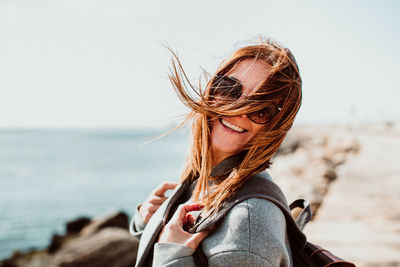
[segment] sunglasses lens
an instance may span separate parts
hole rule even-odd
[[[248,114],[248,116],[253,122],[261,124],[265,123],[271,120],[280,110],[280,109],[277,105],[273,105],[268,107],[267,107],[258,111],[253,112]]]
[[[213,98],[218,102],[232,102],[236,101],[241,97],[242,93],[242,86],[240,82],[233,77],[216,75],[213,81],[210,89],[210,93]],[[266,123],[272,119],[281,109],[276,103],[267,107],[257,111],[248,114],[249,119],[254,122],[260,124]]]
[[[218,97],[218,99],[225,100],[237,100],[240,96],[242,92],[242,88],[240,83],[234,79],[230,77],[226,76],[216,76],[213,83],[211,87],[211,95]]]

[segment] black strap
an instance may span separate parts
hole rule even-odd
[[[220,222],[224,217],[234,206],[243,201],[250,198],[262,198],[270,201],[281,209],[285,217],[287,224],[287,230],[290,237],[291,246],[300,249],[304,249],[306,242],[306,237],[299,227],[297,225],[292,215],[284,195],[280,188],[273,182],[271,180],[267,172],[263,172],[254,175],[242,185],[234,197],[224,203],[223,207],[215,214],[212,214],[207,217],[203,218],[193,227],[191,232],[199,232],[211,229],[211,227]]]
[[[283,193],[277,185],[270,180],[268,173],[264,172],[253,176],[242,186],[233,198],[226,202],[222,209],[219,210],[217,215],[208,217],[200,221],[194,228],[195,232],[203,231],[216,224],[238,203],[249,198],[262,198],[270,201],[279,207],[285,216],[288,235],[291,248],[292,257],[294,266],[299,267],[339,266],[356,267],[353,263],[345,261],[326,250],[320,247],[307,242],[306,237],[302,231],[305,225],[311,218],[311,210],[309,202],[303,199],[295,200],[289,207]],[[208,259],[202,250],[200,245],[194,255],[194,260],[197,266],[203,267],[208,266]],[[295,208],[300,208],[301,212],[294,219],[290,211]]]
[[[265,172],[259,173],[253,176],[243,184],[233,198],[227,201],[218,212],[200,220],[191,230],[194,232],[199,232],[210,229],[222,220],[224,217],[234,206],[243,201],[250,198],[262,198],[270,201],[281,209],[285,217],[287,224],[287,229],[292,250],[303,250],[306,244],[306,237],[299,227],[297,225],[291,213],[291,211],[284,195],[280,188],[273,182],[266,171]],[[207,266],[207,258],[202,250],[200,245],[194,256],[194,259],[197,266]],[[301,220],[307,221],[304,215],[303,215]]]

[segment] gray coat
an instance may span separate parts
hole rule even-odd
[[[226,217],[220,222],[215,230],[199,245],[208,259],[208,266],[292,266],[288,236],[286,230],[286,222],[282,211],[274,204],[265,199],[257,198],[250,198],[238,204],[230,210]],[[130,226],[130,233],[140,239],[136,266],[144,266],[150,263],[149,258],[153,256],[153,266],[196,266],[193,259],[194,250],[183,245],[171,243],[157,243],[158,237],[172,207],[183,203],[176,203],[185,194],[191,194],[193,186],[180,184],[170,196],[153,215],[146,226],[138,213],[135,214]],[[213,172],[218,171],[218,173],[229,170],[238,162],[233,158],[228,158],[214,168]],[[190,198],[187,202],[191,202]]]

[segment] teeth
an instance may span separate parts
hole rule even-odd
[[[241,128],[226,121],[222,119],[221,118],[221,123],[229,128],[239,132],[243,132],[246,130],[242,128]]]

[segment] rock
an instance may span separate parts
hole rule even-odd
[[[118,212],[110,215],[102,216],[92,219],[91,223],[87,225],[80,231],[80,235],[91,235],[107,227],[117,227],[125,229],[128,229],[129,224],[129,220],[127,215],[123,212]]]
[[[82,217],[72,221],[66,223],[66,235],[59,235],[57,234],[53,235],[51,242],[48,248],[50,253],[54,253],[59,250],[68,245],[72,241],[79,237],[92,235],[105,228],[110,227],[115,227],[122,228],[128,230],[128,217],[125,213],[121,212],[117,212],[109,215],[101,216],[91,219],[86,217]]]
[[[61,235],[55,234],[52,237],[50,244],[48,248],[49,252],[52,253],[53,253],[59,249],[65,241],[65,239],[66,237]]]
[[[67,236],[69,234],[75,234],[79,233],[82,229],[92,221],[90,218],[86,217],[81,217],[79,218],[69,222],[67,222],[66,227]]]
[[[323,175],[323,177],[328,179],[328,182],[337,178],[337,173],[336,175],[335,167],[331,166],[328,165]]]
[[[276,154],[277,155],[282,155],[289,154],[294,152],[299,148],[301,144],[301,140],[299,140],[299,138],[292,135],[286,137],[281,145],[278,150]]]
[[[5,260],[0,262],[0,267],[18,267],[18,265],[17,265],[13,262],[11,261],[13,260],[7,259],[9,260]]]
[[[66,233],[67,234],[63,235],[54,234],[52,238],[49,246],[48,249],[50,253],[54,253],[70,240],[76,238],[81,230],[92,221],[90,218],[86,217],[81,217],[74,220],[70,221],[66,223]]]
[[[54,253],[59,250],[64,246],[69,243],[69,242],[74,240],[79,237],[79,234],[70,234],[62,235],[54,234],[51,240],[50,244],[48,248],[49,253]]]
[[[13,256],[9,259],[5,259],[7,260],[0,261],[0,267],[40,267],[47,266],[47,262],[49,258],[49,254],[48,254],[47,250],[37,250],[33,249],[33,250],[26,252],[14,251]]]
[[[55,254],[48,264],[49,267],[126,267],[130,267],[135,264],[138,244],[138,240],[130,235],[126,230],[116,227],[110,227],[105,229],[100,230],[95,234],[87,236],[83,236],[71,242],[66,246]]]
[[[10,259],[0,261],[0,267],[31,267],[54,266],[60,267],[83,266],[113,266],[118,267],[129,266],[133,266],[135,262],[138,244],[138,240],[130,235],[128,231],[128,216],[122,212],[118,212],[110,215],[98,217],[93,219],[83,217],[72,221],[66,224],[66,235],[53,235],[51,243],[47,249],[39,250],[34,250],[27,252],[22,252],[16,251]]]

